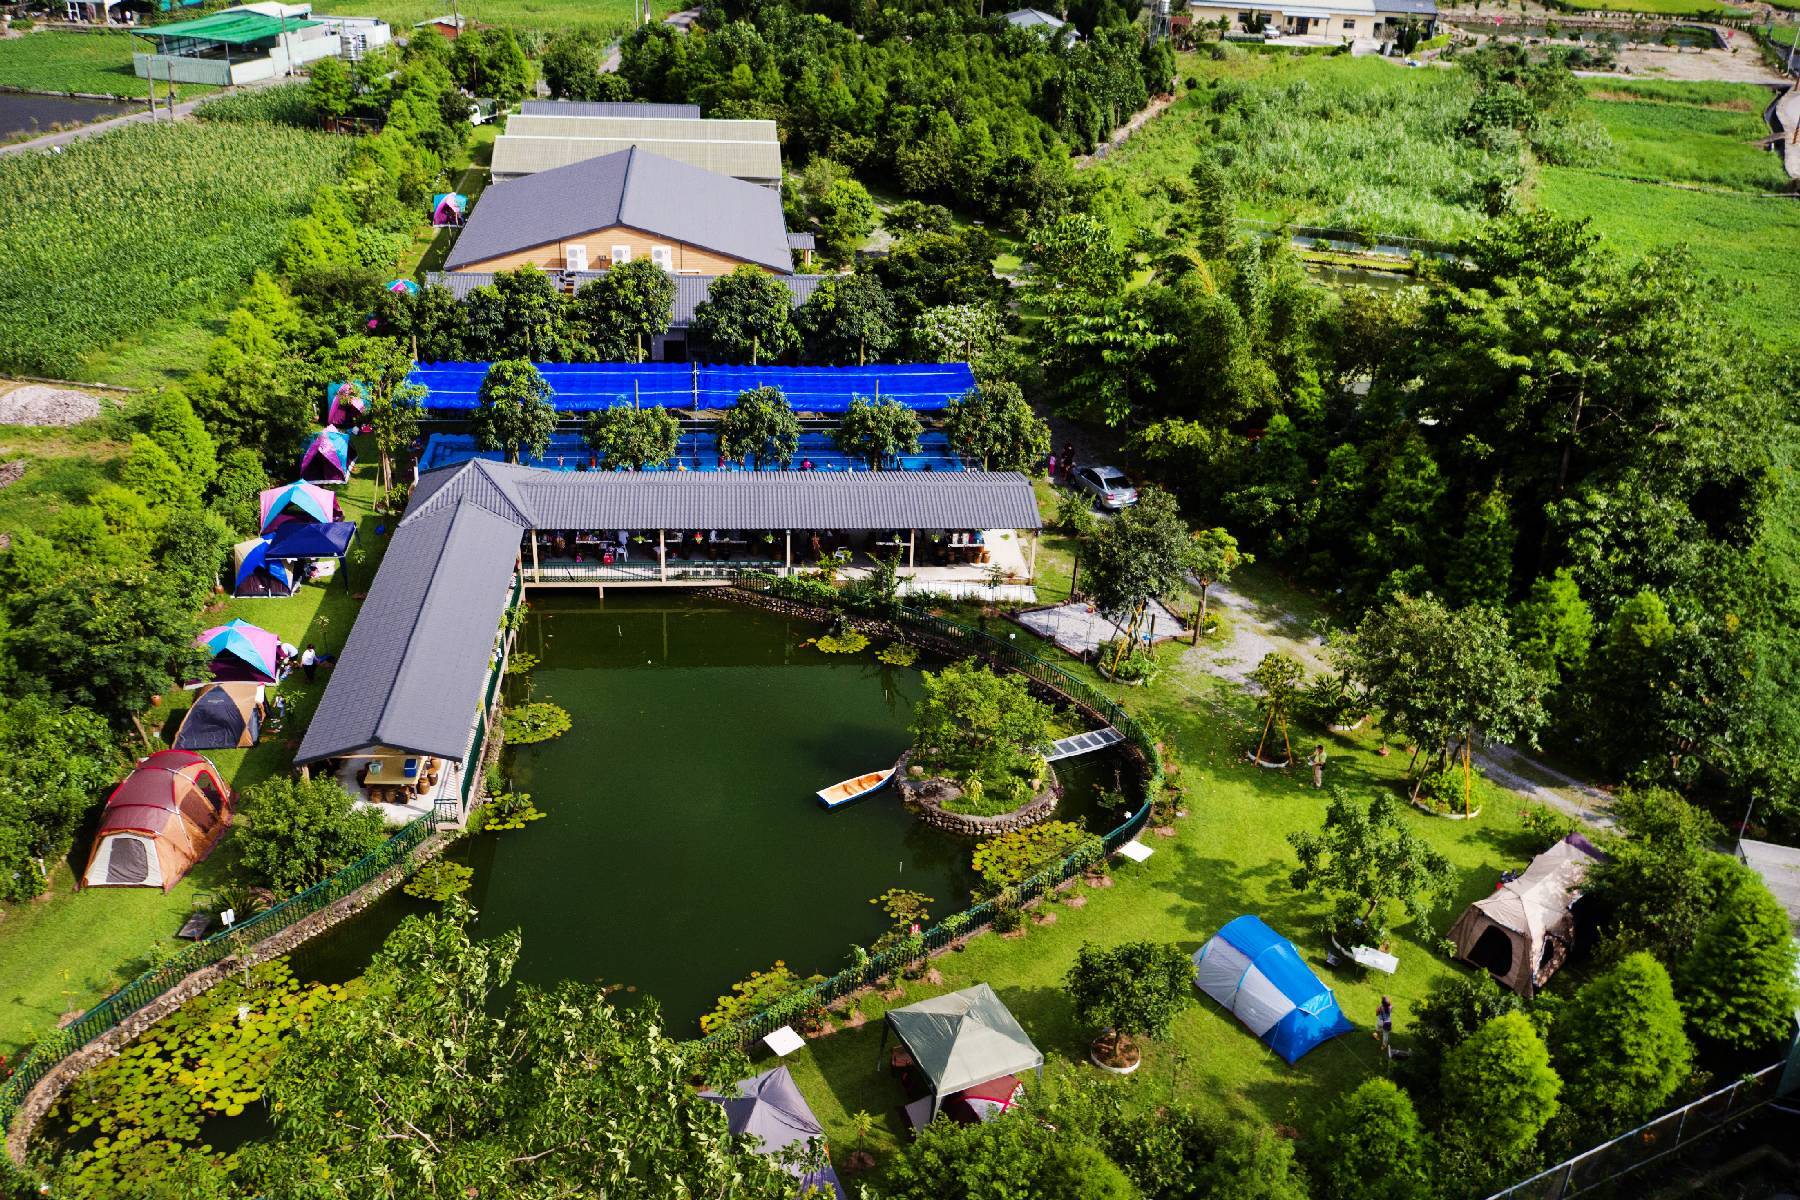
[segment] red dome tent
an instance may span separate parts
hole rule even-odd
[[[83,879],[83,886],[134,886],[172,888],[186,872],[209,852],[230,822],[233,797],[209,759],[186,750],[163,750],[144,759],[110,795]]]

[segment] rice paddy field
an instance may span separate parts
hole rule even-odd
[[[1456,137],[1474,92],[1468,78],[1456,71],[1410,71],[1378,58],[1236,55],[1221,62],[1185,55],[1179,69],[1197,85],[1110,157],[1105,167],[1122,186],[1120,225],[1165,224],[1174,207],[1165,187],[1185,179],[1205,147],[1219,156],[1237,190],[1240,216],[1291,221],[1436,240],[1452,240],[1473,231],[1481,218],[1475,205],[1479,181],[1497,165],[1495,156]]]
[[[133,49],[143,49],[147,44],[127,33],[39,30],[20,37],[0,39],[0,87],[35,92],[66,92],[140,99],[148,96],[148,81],[134,75],[132,63]],[[179,97],[185,99],[218,91],[212,85],[176,84]],[[167,84],[158,83],[159,100],[167,94]]]
[[[65,146],[60,154],[29,152],[0,158],[0,263],[0,311],[8,314],[7,336],[0,340],[0,369],[58,377],[80,377],[87,357],[123,337],[173,321],[196,306],[234,294],[256,269],[272,262],[293,219],[303,214],[315,189],[332,179],[352,145],[347,139],[264,125],[192,121],[175,124],[139,124]]]

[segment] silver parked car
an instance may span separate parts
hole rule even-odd
[[[1137,489],[1121,471],[1109,466],[1083,466],[1074,469],[1073,478],[1077,486],[1093,495],[1101,507],[1115,511],[1136,503],[1138,499]]]

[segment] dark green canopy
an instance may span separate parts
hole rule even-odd
[[[907,1046],[915,1061],[932,1081],[934,1115],[946,1096],[1004,1076],[1022,1074],[1028,1070],[1041,1070],[1045,1058],[986,982],[962,990],[929,999],[886,1013],[887,1024]]]

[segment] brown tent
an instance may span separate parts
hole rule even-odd
[[[171,749],[153,754],[141,762],[109,797],[83,879],[84,886],[137,886],[171,888],[209,851],[230,822],[233,798],[208,759],[191,751]]]
[[[1581,895],[1579,887],[1590,865],[1600,856],[1584,838],[1575,833],[1536,857],[1521,876],[1468,907],[1448,932],[1456,947],[1457,957],[1490,971],[1500,984],[1529,999],[1563,962],[1574,936],[1575,924],[1572,908]]]
[[[251,747],[260,737],[264,686],[256,683],[221,683],[208,685],[199,692],[178,728],[172,743],[175,749],[195,750]]]

